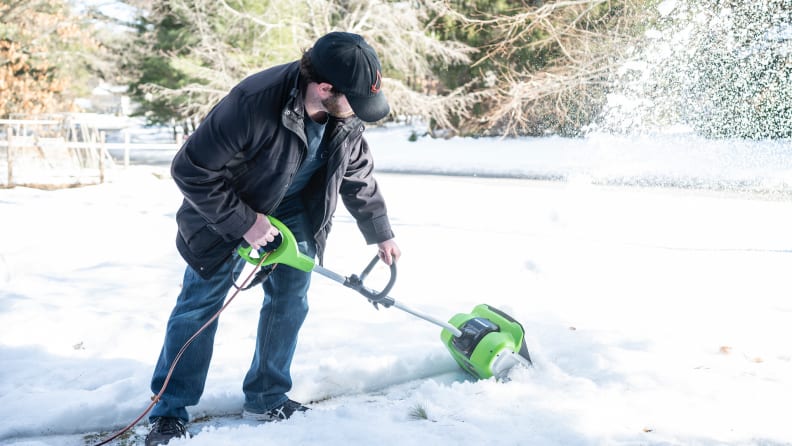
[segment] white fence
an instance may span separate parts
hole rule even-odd
[[[116,161],[110,154],[110,150],[122,153],[123,167],[128,167],[130,163],[130,154],[137,150],[153,150],[176,151],[180,146],[176,143],[132,143],[128,132],[124,132],[124,142],[107,143],[105,132],[81,122],[58,120],[0,120],[0,132],[4,132],[4,136],[0,138],[0,187],[13,187],[19,185],[53,188],[83,184],[103,183],[107,177],[116,167]],[[4,154],[6,162],[1,162]]]

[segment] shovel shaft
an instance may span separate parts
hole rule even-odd
[[[402,304],[391,297],[385,296],[389,302],[393,302],[389,306],[395,307],[403,311],[448,330],[454,337],[458,337],[462,335],[461,331],[452,325],[427,314]],[[345,277],[333,271],[327,269],[319,265],[315,265],[312,271],[343,285],[348,286],[348,278]]]
[[[393,306],[403,311],[429,322],[441,327],[453,334],[454,337],[458,337],[462,336],[462,332],[452,325],[440,320],[433,317],[432,316],[409,307],[398,302],[394,300]]]
[[[340,284],[353,289],[363,295],[376,306],[380,304],[387,307],[392,306],[441,327],[457,337],[462,336],[462,332],[452,325],[419,311],[397,302],[387,295],[396,280],[396,268],[395,264],[390,265],[391,276],[383,291],[377,292],[364,286],[363,282],[379,259],[376,255],[360,276],[354,275],[346,277],[325,268],[315,263],[313,258],[302,254],[297,247],[297,242],[292,232],[280,221],[270,216],[270,221],[281,232],[281,244],[267,254],[266,260],[261,261],[253,257],[253,249],[249,246],[238,248],[239,255],[248,262],[259,267],[273,264],[282,263],[305,272],[313,271]]]
[[[345,285],[347,280],[346,277],[325,268],[317,264],[313,267],[313,271],[322,275],[330,279],[343,285]]]

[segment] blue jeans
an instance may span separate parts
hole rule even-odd
[[[263,285],[264,297],[259,316],[256,347],[251,365],[244,380],[245,410],[260,413],[279,406],[288,399],[286,394],[291,388],[290,366],[295,349],[299,330],[308,312],[307,293],[310,283],[310,274],[284,265],[278,265]],[[211,278],[204,280],[190,267],[186,267],[182,289],[168,321],[164,344],[152,377],[151,389],[155,394],[159,392],[174,358],[187,340],[222,307],[228,291],[232,286],[232,271],[240,271],[245,262],[235,254]],[[165,416],[190,420],[185,406],[196,405],[202,395],[212,354],[214,339],[218,324],[216,319],[187,349],[176,367],[165,392],[150,414],[150,418]],[[274,214],[295,234],[301,252],[313,258],[316,253],[310,222],[299,199],[285,201]]]

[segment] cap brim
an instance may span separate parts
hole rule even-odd
[[[376,95],[367,97],[346,95],[349,103],[356,116],[366,122],[375,122],[380,120],[387,116],[390,112],[390,107],[383,93],[379,91]]]

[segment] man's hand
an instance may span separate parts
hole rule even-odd
[[[380,258],[385,264],[390,265],[397,262],[402,253],[393,238],[388,240],[384,241],[377,244],[379,249],[378,254]]]
[[[242,236],[255,251],[266,245],[267,243],[272,242],[279,233],[278,229],[274,227],[266,216],[262,214],[257,214],[256,220],[252,227]]]

